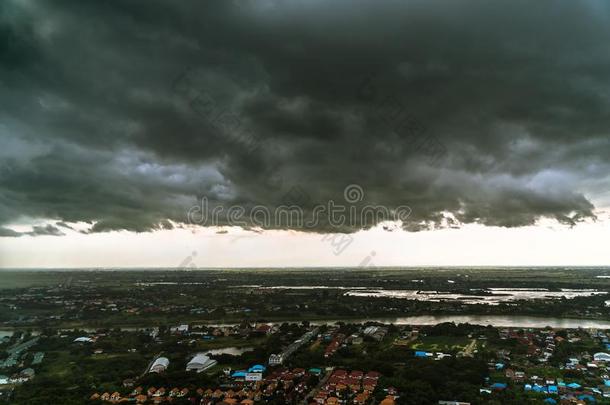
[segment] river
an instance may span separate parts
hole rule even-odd
[[[573,319],[569,318],[538,317],[528,316],[494,315],[422,315],[420,316],[396,317],[360,318],[342,318],[326,320],[321,320],[309,321],[314,325],[331,324],[336,322],[355,323],[375,322],[399,325],[433,325],[446,322],[478,324],[479,325],[491,325],[497,327],[532,328],[543,328],[547,326],[555,328],[564,328],[571,329],[580,328],[610,329],[610,320]],[[233,326],[238,323],[211,323],[210,325],[222,327],[223,326]],[[302,319],[292,321],[283,321],[274,323],[292,322],[301,323]]]
[[[496,327],[529,328],[543,328],[547,326],[554,328],[561,328],[572,329],[579,328],[610,329],[610,320],[575,319],[565,318],[500,315],[420,315],[422,316],[363,318],[342,318],[326,320],[317,320],[309,322],[314,325],[329,324],[338,322],[355,323],[375,322],[399,325],[433,325],[444,322],[465,323],[484,325],[490,325]],[[218,323],[210,322],[207,326],[234,326],[240,323]],[[4,336],[11,336],[14,330],[0,330],[0,338]],[[123,327],[122,330],[130,331],[143,330],[148,328]],[[294,320],[288,321],[269,322],[272,323],[281,323],[285,322],[294,323],[299,323],[304,320]],[[90,328],[82,327],[78,328],[87,332],[95,332],[95,328]],[[197,325],[205,325],[200,322]]]
[[[400,317],[389,318],[359,319],[312,322],[312,324],[327,323],[341,321],[354,323],[371,322],[392,323],[398,325],[433,325],[444,322],[465,323],[484,325],[491,325],[495,327],[543,328],[547,326],[555,328],[583,328],[610,329],[610,321],[598,320],[543,317],[520,316],[504,315],[443,315],[433,316],[424,315],[420,316]]]

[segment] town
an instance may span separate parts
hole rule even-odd
[[[44,396],[46,403],[112,403],[257,404],[261,403],[312,404],[425,404],[539,403],[560,404],[610,403],[610,331],[591,329],[509,328],[464,324],[445,323],[431,326],[345,323],[313,325],[304,322],[221,325],[180,325],[137,330],[56,331],[45,330],[38,333],[17,332],[3,338],[1,347],[5,354],[0,380],[1,398],[12,404],[36,404],[39,390],[55,388]]]
[[[244,404],[513,404],[534,403],[557,404],[610,403],[610,310],[606,269],[583,269],[577,277],[560,269],[539,270],[534,280],[526,269],[472,271],[461,269],[410,270],[376,269],[327,272],[311,270],[151,271],[6,272],[5,285],[0,291],[0,400],[12,404],[105,404],[109,403]]]

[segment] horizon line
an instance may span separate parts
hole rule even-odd
[[[86,266],[80,267],[0,267],[0,271],[5,271],[16,270],[20,271],[37,270],[65,270],[63,271],[78,270],[156,270],[179,271],[195,271],[218,270],[254,270],[267,269],[271,270],[288,269],[313,270],[320,269],[341,269],[364,270],[406,269],[430,268],[447,269],[457,269],[461,268],[476,269],[507,268],[507,269],[538,268],[603,268],[610,269],[610,264],[606,265],[416,265],[394,266],[288,266],[250,266],[246,267],[232,266],[192,267],[135,266],[115,266],[109,267],[105,266],[95,267]]]

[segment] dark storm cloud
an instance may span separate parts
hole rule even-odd
[[[6,228],[2,227],[1,229],[0,227],[0,237],[18,237],[22,235],[22,234],[13,230]]]
[[[56,227],[52,225],[47,225],[45,226],[34,226],[32,232],[30,233],[34,236],[46,235],[49,236],[61,236],[66,235]]]
[[[610,102],[609,8],[603,1],[561,2],[413,1],[281,0],[101,2],[91,1],[30,2],[13,0],[0,4],[0,203],[0,225],[27,218],[89,223],[91,232],[125,229],[139,232],[169,228],[186,220],[186,212],[200,195],[215,203],[277,206],[293,185],[302,188],[311,204],[342,199],[346,184],[362,185],[366,202],[394,207],[407,204],[413,209],[407,229],[416,230],[443,223],[445,214],[452,213],[456,222],[519,227],[549,216],[569,225],[593,216],[595,194],[608,185]],[[19,236],[3,226],[0,236]]]
[[[0,228],[0,237],[18,237],[26,235],[31,236],[64,236],[65,234],[58,228],[49,224],[45,226],[33,226],[32,231],[28,232],[18,232],[11,229],[5,228]]]

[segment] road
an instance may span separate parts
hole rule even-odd
[[[474,350],[475,350],[477,346],[477,342],[476,339],[474,339],[463,349],[464,356],[469,357],[473,357],[474,355]]]
[[[315,396],[321,388],[322,386],[326,384],[327,381],[330,377],[334,369],[335,368],[331,368],[331,370],[327,372],[317,385],[309,392],[301,402],[299,402],[299,405],[308,405],[307,398],[311,397],[315,397]]]

